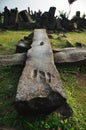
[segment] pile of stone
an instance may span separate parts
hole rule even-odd
[[[29,24],[33,23],[33,19],[32,21],[31,17],[27,11],[28,10],[23,10],[20,12],[19,13],[17,8],[9,10],[6,6],[4,9],[4,12],[1,14],[0,12],[0,21],[1,25],[0,23],[1,27],[3,27],[7,29],[22,29],[27,28],[28,29],[31,25]]]
[[[60,16],[55,16],[56,8],[57,7],[50,7],[49,11],[46,12],[46,10],[43,14],[40,10],[38,12],[34,11],[34,13],[28,6],[28,12],[27,10],[23,10],[19,12],[17,8],[9,10],[6,6],[3,13],[0,13],[0,27],[6,28],[9,29],[29,29],[40,28],[44,28],[48,30],[59,31],[73,31],[86,29],[86,22],[85,13],[81,18],[80,15],[80,11],[77,11],[75,16],[70,20],[69,20],[67,15],[65,14],[67,13],[61,13],[60,11]]]

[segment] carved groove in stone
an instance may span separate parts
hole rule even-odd
[[[33,74],[33,78],[36,78],[37,76],[37,69],[34,69]]]

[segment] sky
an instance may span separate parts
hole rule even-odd
[[[8,8],[9,9],[13,8],[18,7],[19,12],[20,11],[23,10],[28,9],[29,6],[30,8],[30,10],[37,11],[40,9],[42,12],[47,11],[48,11],[51,6],[57,7],[56,8],[56,15],[59,15],[59,11],[62,11],[67,12],[68,15],[70,9],[69,5],[68,0],[0,0],[0,11],[1,13],[6,5]],[[77,0],[72,4],[71,5],[71,11],[70,15],[69,19],[70,18],[75,15],[76,11],[81,11],[81,17],[85,12],[86,14],[86,0]]]

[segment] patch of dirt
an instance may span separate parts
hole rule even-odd
[[[86,87],[86,74],[80,73],[79,72],[76,76],[77,81],[77,85],[81,86],[82,87]]]

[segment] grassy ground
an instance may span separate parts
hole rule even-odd
[[[27,31],[17,31],[19,32],[15,31],[3,31],[1,32],[0,33],[0,54],[6,54],[15,53],[15,50],[17,42],[25,36],[27,36],[31,33]]]
[[[55,112],[45,117],[43,116],[39,117],[35,117],[35,119],[32,117],[25,118],[21,116],[19,116],[15,109],[14,104],[17,87],[18,82],[23,68],[22,66],[16,66],[12,67],[9,66],[5,67],[0,67],[0,126],[8,126],[17,128],[20,130],[34,130],[32,129],[39,130],[85,130],[86,128],[86,81],[85,83],[86,75],[86,66],[79,67],[77,66],[70,66],[64,67],[62,66],[58,67],[57,65],[57,68],[61,76],[62,81],[64,86],[65,91],[67,96],[68,102],[72,108],[74,112],[73,116],[69,119],[65,120],[61,120],[57,112]],[[30,32],[28,31],[17,31],[19,32],[13,31],[8,31],[4,32],[0,32],[0,54],[8,54],[15,53],[15,49],[17,42],[25,36],[29,35]],[[59,34],[53,34],[54,39],[51,39],[52,45],[53,48],[57,48],[66,47],[66,42],[67,40],[71,40],[74,46],[75,41],[76,42],[80,42],[84,44],[86,44],[85,42],[86,40],[86,31],[85,31],[81,33],[72,32],[64,34],[67,36],[65,37],[63,37]]]
[[[51,39],[52,47],[53,48],[58,48],[67,47],[68,46],[67,41],[68,41],[72,44],[70,45],[76,47],[76,44],[77,42],[82,44],[83,47],[86,47],[86,31],[82,32],[84,33],[71,32],[56,34],[54,34],[52,35],[54,39]]]

